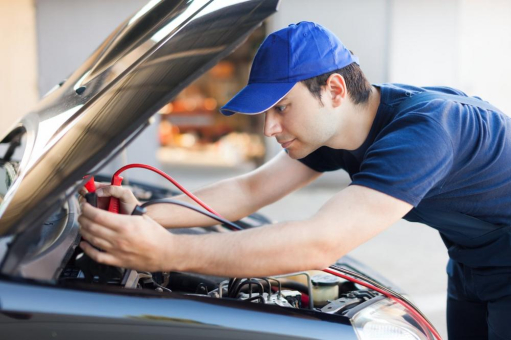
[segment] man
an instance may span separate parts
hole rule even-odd
[[[511,120],[487,103],[450,88],[422,88],[395,84],[371,85],[361,71],[356,57],[329,31],[314,23],[302,22],[271,34],[263,43],[254,59],[248,85],[220,110],[225,114],[265,114],[264,134],[269,137],[275,137],[285,150],[268,163],[248,174],[218,183],[197,192],[199,197],[228,219],[237,220],[254,212],[312,181],[325,171],[345,169],[352,179],[352,184],[334,196],[315,214],[306,220],[279,223],[271,226],[238,232],[206,235],[172,235],[163,228],[213,225],[211,220],[174,206],[153,205],[144,216],[113,215],[85,204],[80,219],[84,251],[96,261],[117,266],[153,271],[186,271],[236,277],[265,276],[326,267],[402,218],[423,222],[439,230],[450,254],[449,274],[448,323],[450,338],[505,339],[511,335],[511,328],[505,317],[511,310],[511,178],[508,167],[511,156]],[[118,187],[107,186],[98,191],[99,196],[121,198],[123,212],[129,213],[138,202],[129,191]],[[89,243],[105,251],[98,252]]]

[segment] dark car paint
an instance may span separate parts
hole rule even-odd
[[[58,338],[75,339],[120,339],[137,339],[163,335],[171,335],[180,339],[209,339],[213,338],[230,339],[358,339],[347,317],[325,314],[311,311],[248,303],[241,301],[192,296],[184,296],[175,293],[159,294],[110,288],[111,292],[70,289],[38,284],[30,284],[6,280],[0,280],[0,333],[3,339],[51,339]]]

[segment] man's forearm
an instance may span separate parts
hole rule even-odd
[[[204,235],[175,235],[168,232],[147,215],[133,216],[114,214],[93,207],[86,203],[82,207],[82,213],[79,220],[84,241],[80,245],[93,260],[100,263],[146,271],[184,271],[225,276],[248,277],[265,276],[326,267],[340,257],[384,230],[401,218],[413,208],[411,204],[362,186],[352,185],[332,197],[314,216],[307,220],[281,223],[243,231],[219,233]],[[102,248],[103,252],[98,251],[95,247]]]
[[[162,261],[161,266],[164,270],[174,270],[233,277],[253,277],[274,275],[312,269],[321,269],[329,265],[356,247],[380,233],[405,215],[412,208],[410,204],[369,188],[353,185],[343,190],[330,199],[314,216],[307,220],[286,222],[243,231],[202,235],[169,235],[166,241],[159,246]]]
[[[258,208],[249,204],[253,201],[247,199],[248,191],[241,176],[233,179],[224,180],[194,192],[197,197],[225,218],[232,221],[238,220],[256,211]],[[157,222],[166,228],[183,227],[211,226],[219,223],[210,218],[189,209],[183,207],[167,204],[157,204],[148,207],[148,215]],[[172,198],[201,207],[191,199],[185,195],[181,195]]]
[[[169,259],[168,266],[165,270],[174,270],[232,277],[252,277],[274,275],[312,269],[320,269],[336,259],[337,254],[341,254],[342,249],[333,249],[334,242],[329,242],[326,236],[308,221],[292,221],[238,232],[202,235],[172,235],[173,240],[163,252],[163,257]]]

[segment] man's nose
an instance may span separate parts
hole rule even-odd
[[[268,137],[272,137],[281,132],[282,130],[280,122],[277,116],[270,111],[269,111],[265,113],[265,115],[264,134]]]

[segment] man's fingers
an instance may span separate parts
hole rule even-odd
[[[89,244],[89,243],[82,241],[81,243],[80,241],[80,246],[85,253],[93,260],[96,262],[100,263],[119,267],[121,266],[121,262],[114,256],[106,252],[102,252],[96,249]]]
[[[93,207],[87,203],[83,203],[81,206],[82,213],[78,220],[80,224],[87,223],[85,219],[91,220],[90,221],[115,231],[119,231],[125,228],[126,225],[130,225],[132,223],[134,216],[116,214]]]
[[[84,230],[79,231],[81,232],[82,238],[94,246],[103,250],[107,251],[112,249],[113,248],[112,244],[108,241],[99,237],[95,236],[88,232]]]
[[[108,186],[112,185],[111,184],[106,182],[95,182],[96,189],[102,188]]]
[[[91,238],[96,238],[103,239],[111,245],[115,243],[115,240],[120,236],[116,232],[110,229],[106,228],[91,221],[86,218],[79,218],[80,228],[80,232],[89,242]],[[106,249],[105,247],[98,245],[96,246]],[[90,242],[95,245],[94,242]]]
[[[127,189],[120,186],[108,185],[109,186],[104,186],[100,188],[96,191],[99,198],[100,197],[110,197],[112,196],[118,198],[122,201],[128,203],[132,203],[137,204],[139,203],[131,191]]]

